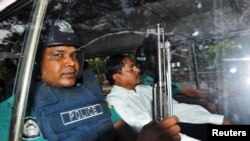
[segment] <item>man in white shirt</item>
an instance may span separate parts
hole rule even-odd
[[[140,79],[140,69],[136,67],[132,59],[127,56],[123,55],[116,55],[110,57],[106,64],[106,68],[107,72],[106,75],[109,82],[113,87],[110,94],[107,95],[107,100],[110,104],[114,106],[116,110],[125,122],[129,124],[132,128],[138,132],[140,132],[141,128],[146,124],[152,120],[152,86],[139,85],[141,80]],[[195,105],[180,103],[174,100],[173,105],[173,114],[177,116],[182,123],[202,124],[204,123],[221,125],[222,124],[230,124],[222,115],[212,114],[202,107],[198,105]]]

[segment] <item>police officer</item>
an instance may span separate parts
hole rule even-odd
[[[103,96],[97,84],[90,87],[88,82],[83,82],[87,84],[77,84],[77,78],[81,79],[82,66],[83,58],[78,58],[79,51],[77,49],[81,44],[80,37],[66,21],[55,21],[52,26],[45,28],[42,32],[41,42],[39,47],[42,48],[42,53],[38,60],[41,62],[40,67],[40,83],[38,83],[32,87],[33,103],[32,107],[39,127],[44,138],[50,141],[55,141],[57,140],[62,141],[101,140],[113,140],[115,134],[113,128],[113,123],[111,119],[111,114],[108,106],[103,97]]]

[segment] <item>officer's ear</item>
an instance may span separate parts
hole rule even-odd
[[[85,60],[84,62],[85,56],[85,50],[83,49],[78,49],[77,56],[78,61],[80,66],[79,68],[79,72],[77,78],[81,78],[80,79],[82,78],[82,73],[83,69],[88,67],[89,66],[87,62]]]

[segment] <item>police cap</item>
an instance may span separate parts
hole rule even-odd
[[[50,47],[64,45],[75,46],[76,48],[81,46],[81,39],[79,34],[75,32],[69,23],[65,21],[61,20],[57,20],[51,26],[43,27],[43,28],[41,32],[41,38],[40,42],[43,48],[44,47]]]

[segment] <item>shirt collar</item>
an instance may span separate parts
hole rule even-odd
[[[119,92],[117,93],[126,94],[124,93],[128,94],[133,93],[133,94],[137,94],[141,89],[140,85],[137,85],[135,88],[135,90],[130,90],[121,86],[115,85],[113,85],[113,87],[112,91]]]

